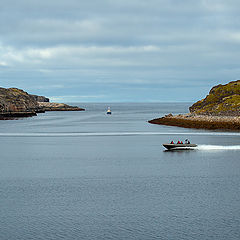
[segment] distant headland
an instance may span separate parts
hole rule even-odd
[[[218,85],[213,87],[205,98],[193,104],[189,109],[190,113],[186,114],[181,114],[174,116],[171,114],[166,115],[163,117],[155,119],[149,121],[149,123],[189,128],[210,129],[212,130],[217,129],[229,130],[240,131],[240,80],[236,80],[224,85]]]
[[[32,95],[20,89],[16,88],[0,88],[0,120],[13,119],[20,117],[28,117],[35,116],[39,113],[43,113],[46,111],[84,111],[85,109],[61,103],[51,103],[48,98],[42,96]]]

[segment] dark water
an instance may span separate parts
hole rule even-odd
[[[110,117],[105,114],[108,104],[86,104],[80,105],[87,108],[87,112],[51,112],[27,119],[0,122],[0,239],[44,239],[169,239],[173,240],[186,239],[240,239],[240,133],[204,131],[147,124],[147,120],[169,113],[185,113],[189,104],[158,104],[110,104],[113,113]],[[165,152],[161,143],[188,138],[199,145],[198,150]]]

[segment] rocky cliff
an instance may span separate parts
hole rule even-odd
[[[11,88],[7,89],[3,88],[0,88],[0,113],[1,117],[10,117],[27,116],[31,116],[36,115],[36,111],[37,113],[39,108],[38,103],[33,96],[30,95],[26,92],[22,90],[15,88]]]
[[[50,111],[81,111],[85,109],[77,107],[64,104],[53,103],[49,103],[49,99],[42,96],[32,95],[20,89],[14,88],[0,88],[0,119],[9,119],[19,117],[28,117],[36,115],[41,112]]]
[[[189,109],[191,113],[204,115],[223,116],[240,116],[240,80],[236,80],[224,85],[218,85],[212,88],[207,96],[203,99],[193,104]]]

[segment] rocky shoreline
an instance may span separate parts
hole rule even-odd
[[[191,106],[189,108],[190,113],[186,114],[181,114],[174,116],[171,114],[166,115],[163,117],[155,119],[148,121],[149,123],[165,125],[182,127],[187,128],[206,129],[213,130],[227,130],[240,131],[240,80],[235,80],[237,81],[232,81],[224,85],[218,85],[213,87],[210,91],[208,95],[203,99],[198,101]]]
[[[38,102],[40,108],[44,110],[45,111],[84,111],[85,109],[77,107],[78,106],[71,106],[63,103],[59,103],[43,102]]]
[[[5,113],[0,113],[0,120],[8,120],[27,117],[37,116],[37,113],[35,112],[7,112]]]
[[[42,96],[32,95],[20,89],[14,88],[0,88],[0,120],[7,120],[35,116],[39,113],[43,113],[46,111],[84,111],[85,109],[61,103],[51,103],[48,98]]]
[[[225,130],[240,131],[240,116],[217,116],[199,115],[188,113],[190,114],[181,114],[173,116],[172,114],[165,115],[164,117],[159,118],[148,121],[149,123],[156,124],[164,125],[181,127],[188,128],[202,129],[215,130]]]

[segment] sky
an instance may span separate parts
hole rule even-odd
[[[205,97],[211,88],[218,84],[225,84],[230,81],[239,79],[240,67],[239,63],[240,47],[240,0],[129,0],[29,0],[1,0],[0,5],[0,87],[14,87],[21,88],[30,93],[49,97],[51,101],[66,102],[194,102]]]

